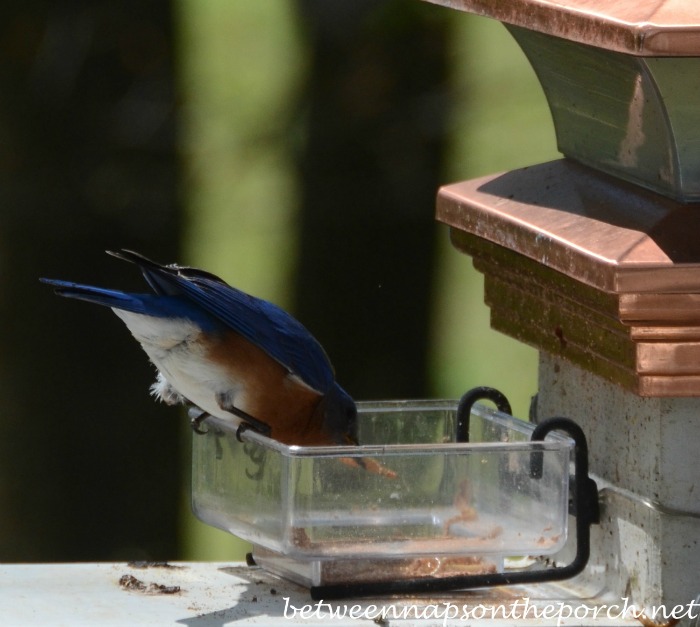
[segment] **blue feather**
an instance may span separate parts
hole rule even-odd
[[[183,296],[176,296],[128,293],[117,290],[102,288],[65,281],[42,278],[41,282],[53,286],[56,294],[66,297],[102,305],[112,308],[149,316],[164,318],[184,318],[190,320],[206,331],[212,332],[221,331],[224,327],[220,322],[205,312]]]
[[[327,393],[335,384],[334,372],[329,359],[321,345],[302,324],[278,306],[245,293],[229,285],[211,273],[189,267],[160,265],[132,251],[122,251],[109,254],[137,264],[155,294],[133,294],[61,281],[41,279],[54,287],[59,294],[136,313],[160,317],[187,317],[207,331],[230,329],[238,333],[254,344],[311,388],[322,394]]]

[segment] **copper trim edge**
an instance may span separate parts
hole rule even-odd
[[[684,0],[619,0],[612,2],[605,0],[501,0],[426,0],[430,3],[495,19],[502,22],[597,47],[638,56],[700,56],[700,3]]]

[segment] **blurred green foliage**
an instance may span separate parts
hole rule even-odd
[[[185,163],[187,255],[191,263],[205,267],[245,290],[285,306],[290,297],[287,287],[295,267],[296,242],[293,227],[297,205],[293,163],[296,140],[302,136],[303,115],[294,109],[305,68],[305,55],[292,0],[244,3],[221,0],[180,0],[179,11],[181,90],[184,96],[182,153]],[[452,11],[451,62],[453,66],[451,144],[444,182],[466,179],[553,159],[558,156],[549,112],[538,82],[526,59],[500,23]],[[473,270],[470,259],[449,247],[447,227],[440,229],[440,274],[433,293],[424,295],[434,303],[431,387],[435,397],[456,397],[474,385],[494,385],[503,390],[512,401],[515,415],[526,416],[530,397],[536,391],[537,351],[490,329],[481,276]],[[188,511],[188,486],[183,487],[183,558],[201,560],[240,559],[246,543],[197,522]]]

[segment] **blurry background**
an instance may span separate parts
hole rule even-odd
[[[433,223],[434,197],[440,184],[544,161],[557,156],[548,108],[532,70],[501,24],[412,0],[279,0],[257,3],[202,0],[96,2],[23,0],[0,5],[0,283],[0,561],[238,559],[244,549],[234,538],[198,523],[189,512],[188,473],[190,435],[183,412],[155,404],[147,393],[154,370],[121,323],[106,309],[58,299],[36,280],[40,275],[141,290],[142,282],[133,268],[103,254],[104,249],[129,247],[163,262],[178,261],[203,266],[238,287],[288,308],[317,336],[332,358],[340,381],[356,399],[457,397],[474,385],[498,386],[512,399],[516,415],[524,416],[536,385],[536,351],[490,330],[480,279],[468,258],[449,248],[447,229]]]

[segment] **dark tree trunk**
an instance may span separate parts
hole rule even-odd
[[[176,549],[179,467],[177,413],[157,406],[147,394],[153,370],[125,327],[108,309],[58,298],[37,281],[40,276],[76,280],[114,287],[133,287],[141,283],[134,269],[103,254],[105,248],[129,247],[163,260],[176,260],[180,226],[175,139],[172,18],[170,2],[40,2],[3,2],[0,19],[0,361],[0,561],[85,560],[174,557]]]
[[[417,397],[426,393],[426,363],[431,290],[435,261],[434,203],[443,161],[447,113],[446,12],[426,4],[372,0],[298,0],[310,47],[309,79],[304,94],[308,134],[301,161],[302,181],[301,250],[295,311],[322,341],[338,370],[339,381],[357,398]]]

